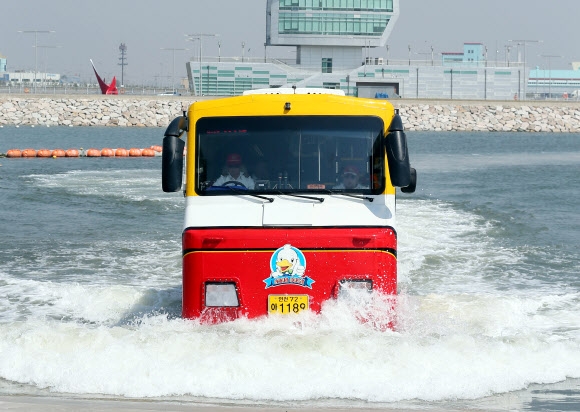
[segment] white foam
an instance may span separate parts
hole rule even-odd
[[[530,246],[516,247],[510,246],[498,236],[498,222],[490,220],[471,212],[463,211],[456,205],[437,200],[403,200],[398,203],[398,235],[399,289],[413,294],[440,293],[487,293],[536,295],[541,296],[554,290],[554,279],[540,276],[536,267],[531,267],[526,261],[531,256],[538,257],[547,254],[544,248]],[[545,257],[546,261],[553,261],[559,257],[551,255]]]
[[[17,279],[9,278],[0,273],[0,292],[9,301],[0,307],[3,322],[10,321],[14,322],[33,319],[40,320],[53,319],[83,323],[91,323],[113,325],[118,323],[137,314],[163,308],[167,310],[170,306],[180,302],[180,291],[176,292],[177,288],[153,289],[144,286],[109,284],[85,284]]]
[[[532,382],[547,383],[580,376],[580,348],[577,340],[563,333],[556,339],[543,328],[542,311],[573,302],[573,309],[578,311],[578,295],[562,297],[550,296],[542,302],[517,298],[465,296],[402,296],[398,307],[400,330],[381,332],[361,323],[339,302],[329,302],[320,316],[285,317],[238,321],[214,326],[203,326],[194,321],[169,319],[164,315],[144,316],[138,324],[111,326],[37,319],[0,325],[0,376],[10,380],[69,393],[95,393],[136,397],[149,397],[183,395],[233,399],[276,400],[310,400],[322,398],[351,399],[375,402],[390,402],[408,399],[439,400],[455,398],[469,399],[522,388]]]
[[[47,261],[39,261],[34,273],[21,273],[14,262],[0,269],[0,319],[0,378],[59,392],[137,397],[189,396],[231,399],[288,401],[292,400],[341,399],[375,402],[391,402],[412,399],[433,401],[449,399],[471,399],[523,388],[532,383],[549,383],[580,376],[580,294],[496,271],[502,268],[509,270],[524,259],[521,250],[500,246],[493,236],[494,224],[449,203],[432,200],[402,200],[398,203],[399,267],[400,294],[396,306],[397,330],[381,331],[357,320],[357,315],[368,310],[364,303],[351,306],[334,301],[326,303],[320,316],[278,317],[238,321],[212,326],[177,318],[180,304],[180,250],[178,241],[142,240],[125,256],[114,251],[125,247],[119,242],[94,241],[67,262],[67,277]],[[39,184],[99,196],[123,196],[134,202],[154,191],[152,177],[140,171],[130,178],[138,182],[130,186],[121,176],[108,172],[73,172],[54,176],[30,177]],[[160,202],[176,207],[183,199],[159,198]],[[70,250],[66,244],[55,248],[64,257]],[[118,188],[105,194],[100,193],[105,186]]]
[[[163,193],[160,189],[160,170],[134,169],[121,169],[100,171],[90,170],[75,170],[57,174],[28,175],[28,177],[36,186],[47,188],[57,188],[75,195],[103,197],[107,197],[135,202],[149,201],[162,202],[170,209],[183,208],[183,198],[174,194]]]

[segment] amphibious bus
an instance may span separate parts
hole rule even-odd
[[[395,295],[397,291],[397,266],[396,187],[405,192],[414,192],[417,172],[410,166],[405,132],[398,111],[387,101],[346,96],[340,91],[320,89],[280,88],[247,92],[241,96],[195,102],[169,125],[164,136],[162,156],[162,187],[165,192],[183,191],[185,198],[185,218],[182,236],[183,318],[198,318],[207,323],[223,322],[238,318],[293,314],[305,311],[320,312],[322,304],[329,299],[340,299],[352,289],[370,294]]]

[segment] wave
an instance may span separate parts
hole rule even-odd
[[[412,399],[435,401],[450,399],[472,399],[523,388],[532,383],[549,383],[580,376],[580,349],[577,336],[553,335],[541,327],[545,321],[553,328],[554,322],[544,309],[573,303],[578,311],[579,296],[551,296],[539,303],[535,299],[459,296],[438,296],[416,297],[402,295],[399,305],[401,330],[382,332],[358,323],[341,302],[329,302],[319,316],[242,320],[215,326],[205,326],[193,321],[172,318],[166,314],[149,314],[132,323],[113,326],[46,319],[33,319],[0,325],[0,376],[8,380],[66,393],[103,394],[132,397],[188,396],[213,398],[294,401],[326,398],[372,402],[393,402]],[[101,296],[109,304],[114,296]]]
[[[418,198],[398,200],[399,282],[396,330],[380,331],[357,321],[357,308],[340,301],[327,301],[320,315],[247,319],[211,326],[179,318],[181,293],[179,229],[169,236],[162,221],[144,229],[131,227],[118,237],[93,238],[94,231],[83,237],[74,233],[67,239],[34,240],[36,246],[22,252],[20,244],[3,248],[4,263],[0,270],[0,345],[0,378],[53,392],[149,398],[158,397],[185,397],[287,402],[329,399],[377,404],[417,399],[427,401],[480,398],[525,388],[532,383],[550,383],[580,377],[580,293],[573,287],[554,288],[554,282],[542,276],[547,271],[558,274],[550,255],[533,246],[518,246],[504,240],[505,232],[481,210],[471,210],[460,203]],[[122,201],[134,206],[158,193],[157,171],[76,171],[52,175],[28,175],[37,188],[111,203],[114,209]],[[169,209],[183,208],[181,196],[158,195],[155,201]],[[556,263],[566,268],[570,260]]]

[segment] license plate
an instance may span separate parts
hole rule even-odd
[[[272,314],[273,313],[286,314],[299,313],[309,309],[308,301],[309,295],[268,295],[268,313]]]

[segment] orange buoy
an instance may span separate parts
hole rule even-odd
[[[43,158],[47,158],[51,156],[51,150],[47,149],[39,149],[37,152],[37,157]]]
[[[91,148],[87,150],[86,155],[88,157],[100,157],[101,155],[101,151],[97,149],[93,148]]]
[[[54,149],[51,154],[51,157],[55,158],[56,157],[65,157],[65,151],[62,149]]]
[[[32,149],[24,149],[21,154],[22,157],[36,157],[36,150]]]
[[[67,149],[65,152],[65,157],[79,157],[79,151],[76,149]]]
[[[147,157],[154,157],[156,152],[153,149],[149,148],[144,148],[141,153],[142,156]]]
[[[152,149],[156,152],[162,152],[162,146],[156,145],[152,145],[154,146],[150,146],[150,149]]]
[[[141,149],[135,148],[131,148],[129,151],[129,156],[134,157],[139,157],[143,154],[142,153]]]
[[[108,148],[103,148],[101,151],[101,156],[106,157],[113,157],[115,155],[112,149]]]
[[[117,148],[115,152],[115,157],[127,157],[129,156],[129,152],[124,148]]]
[[[18,149],[11,149],[7,151],[6,156],[9,158],[19,158],[22,156],[22,152]]]

